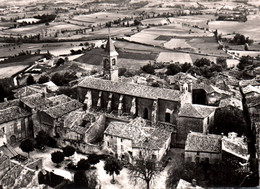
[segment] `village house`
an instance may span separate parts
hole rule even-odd
[[[137,118],[129,123],[122,122],[116,121],[110,123],[104,133],[104,144],[106,148],[111,149],[116,156],[120,158],[131,162],[135,159],[141,158],[147,156],[147,152],[151,159],[152,158],[158,161],[160,161],[170,148],[171,138],[172,133],[169,130],[158,127],[147,126],[147,122],[141,118]]]
[[[224,155],[224,152],[229,154],[235,157],[241,162],[246,163],[244,162],[248,162],[249,158],[249,154],[248,149],[247,140],[245,136],[239,137],[238,138],[237,133],[232,132],[227,134],[229,135],[227,136],[223,136],[222,139],[222,152]]]
[[[192,98],[192,103],[195,104],[209,105],[218,106],[221,100],[227,98],[233,97],[235,93],[229,90],[223,90],[213,85],[206,83],[200,82],[202,83],[195,83],[197,82],[193,83]]]
[[[5,139],[8,144],[13,144],[24,139],[25,138],[31,136],[33,136],[33,128],[31,116],[31,112],[24,109],[19,106],[19,100],[11,100],[13,101],[9,101],[1,103],[0,104],[0,131],[2,132],[3,138],[3,143]]]
[[[178,115],[177,122],[177,144],[178,146],[182,146],[185,144],[186,138],[189,132],[192,131],[196,132],[205,133],[204,134],[208,132],[210,125],[211,127],[214,123],[214,117],[215,111],[217,107],[209,106],[194,104],[187,103],[182,106]]]
[[[248,110],[249,115],[251,119],[251,121],[255,122],[259,122],[260,120],[260,95],[255,96],[249,97],[246,100],[246,106]]]
[[[26,109],[32,112],[32,116],[34,128],[34,136],[36,136],[39,131],[43,130],[50,134],[50,136],[59,136],[58,132],[57,131],[58,127],[55,127],[58,125],[59,119],[59,118],[68,113],[75,110],[82,109],[83,105],[80,102],[65,95],[58,95],[54,96],[51,94],[40,93],[36,93],[22,98],[19,100],[22,102],[22,106]]]
[[[213,164],[221,160],[222,159],[221,148],[221,136],[212,134],[206,134],[195,132],[190,132],[187,137],[187,139],[185,145],[185,161],[198,163],[203,162]]]
[[[255,96],[260,95],[260,84],[259,86],[255,86],[249,85],[247,86],[242,88],[242,91],[245,97],[247,98]]]

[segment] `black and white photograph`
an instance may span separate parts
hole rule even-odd
[[[256,188],[260,187],[259,171],[260,167],[260,13],[260,0],[0,0],[0,189],[213,189]]]

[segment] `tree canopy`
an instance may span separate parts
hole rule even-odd
[[[64,156],[63,152],[59,151],[55,151],[57,152],[53,152],[51,155],[51,158],[52,162],[57,164],[58,165],[60,163],[64,160]]]
[[[89,169],[90,167],[89,161],[86,159],[80,159],[80,160],[77,164],[77,165],[78,170],[84,170],[85,171]]]
[[[29,153],[33,151],[34,150],[35,142],[31,139],[26,139],[22,141],[19,147],[23,150],[21,151],[28,153],[28,157],[29,157]]]
[[[111,156],[107,158],[106,158],[105,162],[104,169],[106,172],[108,174],[113,176],[112,179],[112,183],[115,183],[114,174],[118,174],[116,175],[120,174],[120,172],[123,168],[123,164],[116,158],[112,156]]]
[[[75,148],[71,146],[67,146],[63,148],[62,149],[65,157],[67,157],[72,156],[75,152]]]

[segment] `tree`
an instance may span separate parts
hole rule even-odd
[[[128,167],[129,169],[130,180],[134,182],[136,184],[138,181],[139,180],[145,181],[146,183],[147,189],[151,188],[150,187],[150,183],[161,171],[161,167],[157,165],[156,159],[152,158],[151,157],[150,153],[146,153],[146,155],[144,155],[136,160],[136,163],[132,164]]]
[[[141,67],[141,70],[149,74],[154,74],[155,72],[153,66],[150,64],[146,64],[148,65],[143,65],[145,66]]]
[[[105,170],[107,174],[112,175],[112,182],[110,183],[114,184],[115,183],[114,174],[118,174],[116,175],[120,174],[121,169],[122,171],[123,166],[121,162],[116,158],[112,156],[111,156],[107,158],[106,158],[105,162],[104,169]]]
[[[78,170],[84,170],[85,171],[89,169],[90,167],[89,161],[86,159],[80,159],[80,160],[77,164],[77,165]]]
[[[211,61],[209,59],[203,58],[199,58],[201,59],[196,59],[196,62],[195,60],[194,65],[198,67],[209,66],[211,65]]]
[[[239,64],[237,66],[240,70],[244,70],[246,67],[247,66],[254,64],[253,63],[253,58],[249,56],[242,56],[240,59]]]
[[[63,152],[59,151],[55,151],[57,152],[53,152],[51,155],[51,158],[52,162],[57,164],[57,166],[64,160],[64,156]]]
[[[95,154],[91,154],[88,156],[88,160],[91,165],[95,165],[95,164],[99,163],[99,156],[98,155],[94,153]]]
[[[35,142],[31,139],[26,139],[22,141],[19,147],[23,150],[21,151],[28,153],[28,159],[29,157],[29,153],[33,151],[34,150]]]
[[[213,64],[210,68],[210,71],[213,72],[221,72],[222,70],[222,66],[217,64]]]
[[[36,138],[35,139],[38,146],[47,145],[49,140],[49,135],[44,131],[42,130],[38,132]]]
[[[169,64],[171,65],[167,66],[167,69],[166,74],[169,75],[174,75],[180,72],[181,72],[181,65],[180,67],[179,63],[174,63],[176,64]]]
[[[78,78],[76,75],[76,72],[72,71],[67,71],[64,73],[58,73],[58,72],[54,74],[51,78],[51,82],[52,80],[56,85],[61,86],[68,85],[70,81],[74,80]]]
[[[88,187],[88,180],[86,176],[85,171],[81,170],[77,171],[74,175],[74,182],[76,187]]]
[[[181,67],[181,71],[185,73],[193,66],[189,63],[185,62]]]
[[[47,82],[51,79],[46,75],[41,75],[41,76],[38,81],[39,84],[42,84]]]
[[[65,157],[67,157],[71,156],[75,153],[75,149],[71,146],[67,146],[63,148],[62,149]]]
[[[226,69],[227,68],[227,64],[226,59],[227,58],[219,57],[216,59],[216,64],[220,65],[223,69]]]
[[[27,78],[26,82],[28,84],[26,85],[31,85],[36,83],[33,76],[30,74]]]
[[[219,134],[223,133],[226,135],[230,132],[235,132],[239,134],[237,135],[246,135],[247,131],[247,127],[245,119],[243,113],[243,111],[231,106],[226,106],[228,107],[219,108],[216,110],[214,118],[214,127],[211,131],[215,134]]]
[[[57,62],[56,61],[56,66],[59,66],[64,64],[65,60],[63,58],[59,58]],[[71,54],[72,52],[73,51],[75,50],[71,50]]]

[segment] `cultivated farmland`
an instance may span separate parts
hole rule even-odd
[[[191,63],[192,63],[192,60],[189,54],[185,53],[169,52],[161,52],[158,57],[156,61],[159,62],[178,62],[182,64],[186,62]]]

